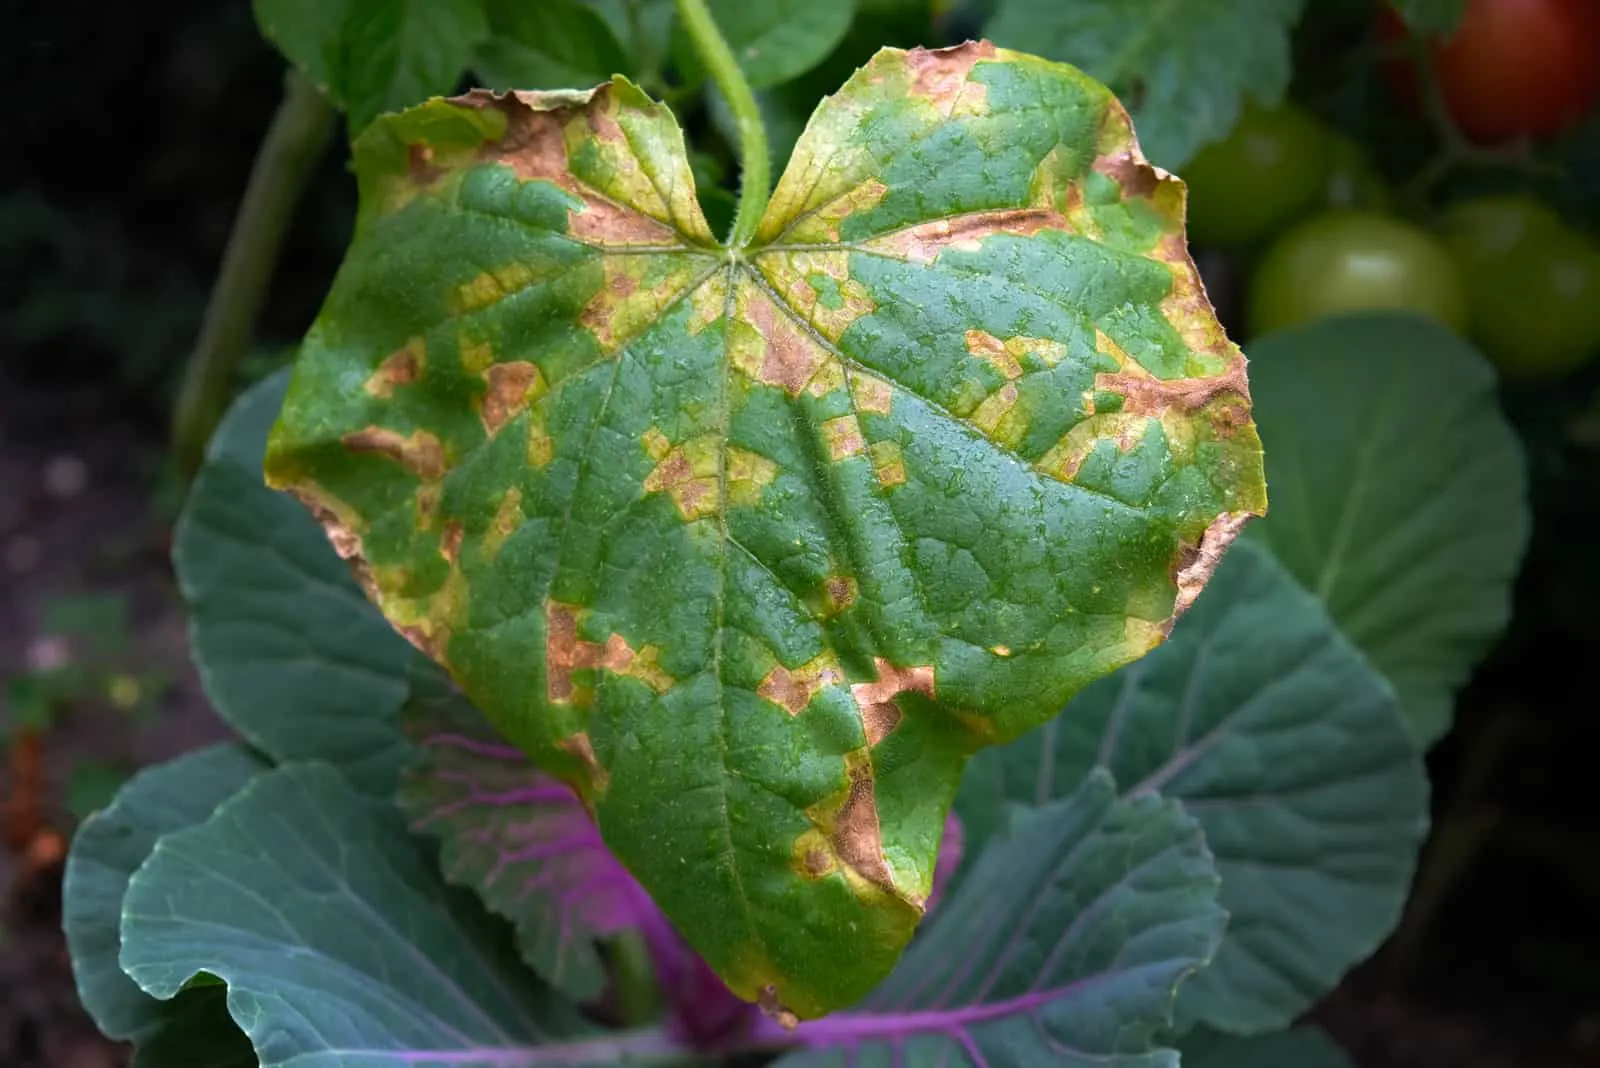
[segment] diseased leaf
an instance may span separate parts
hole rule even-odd
[[[950,801],[969,753],[1048,720],[1079,687],[1154,648],[1265,491],[1240,354],[1216,323],[1181,238],[1182,188],[1143,163],[1125,116],[1104,88],[1067,67],[973,43],[943,52],[885,50],[816,112],[775,192],[753,247],[719,248],[706,228],[671,113],[620,78],[590,93],[472,95],[381,120],[355,146],[362,202],[355,242],[305,345],[266,459],[270,481],[309,502],[394,625],[442,664],[510,742],[581,792],[610,847],[735,992],[813,1016],[857,1001],[887,974],[922,914]]]
[[[1499,408],[1493,368],[1474,348],[1426,318],[1398,313],[1370,313],[1338,318],[1264,338],[1252,347],[1252,385],[1264,437],[1270,445],[1274,516],[1253,532],[1326,607],[1341,629],[1393,683],[1412,734],[1426,747],[1449,729],[1455,693],[1510,618],[1511,592],[1530,533],[1527,479],[1520,441]]]
[[[316,522],[298,504],[267,488],[260,475],[267,434],[288,386],[287,370],[264,380],[236,401],[214,435],[174,533],[173,562],[190,617],[191,648],[205,693],[221,716],[250,743],[277,760],[321,759],[336,763],[352,781],[374,794],[389,795],[408,752],[397,715],[408,691],[407,666],[415,654],[365,598]]]
[[[794,1037],[810,1049],[777,1062],[784,1068],[810,1068],[824,1064],[1016,1066],[1045,1064],[1070,1068],[1177,1068],[1177,1054],[1159,1047],[1155,1035],[1169,1020],[1176,987],[1215,952],[1227,919],[1215,902],[1217,878],[1198,827],[1177,804],[1151,796],[1119,800],[1111,776],[1097,770],[1071,797],[1018,814],[1005,837],[985,851],[974,872],[891,977],[860,1009],[800,1025]]]
[[[1300,17],[1304,0],[998,0],[997,14],[986,30],[1000,44],[1026,48],[1076,65],[1112,87],[1130,105],[1146,155],[1160,166],[1178,170],[1206,143],[1223,137],[1235,126],[1245,94],[1268,106],[1281,101],[1291,74],[1289,32]]]
[[[252,0],[256,20],[263,34],[294,64],[348,113],[351,132],[359,131],[380,113],[400,109],[455,89],[474,46],[489,33],[482,0]]]
[[[143,771],[127,782],[109,807],[88,817],[79,827],[68,856],[63,885],[63,925],[81,1003],[103,1033],[112,1038],[138,1043],[142,1063],[162,1065],[161,1049],[170,1047],[180,1033],[208,1020],[207,1031],[216,1041],[214,1062],[191,1060],[185,1063],[207,1068],[229,1064],[228,1051],[238,1045],[229,1041],[226,1013],[219,1022],[199,992],[188,993],[168,1004],[148,997],[124,975],[118,964],[120,945],[119,922],[128,882],[162,836],[206,820],[217,806],[240,789],[267,765],[238,746],[226,745],[205,749]],[[156,1047],[156,1053],[144,1054],[146,1045]]]
[[[745,76],[753,87],[761,88],[789,81],[821,63],[843,39],[854,18],[857,0],[765,0],[756,4],[745,0],[708,0],[707,6]],[[703,77],[703,68],[691,41],[679,22],[674,32],[673,53],[675,64],[694,78]]]
[[[1315,1027],[1307,1026],[1254,1037],[1243,1038],[1202,1030],[1186,1035],[1179,1044],[1183,1068],[1355,1068],[1351,1059],[1327,1034]]]
[[[1058,719],[1011,745],[977,758],[958,802],[968,832],[978,841],[1004,816],[1004,802],[1037,805],[1073,788],[1097,765],[1109,768],[1131,797],[1155,791],[1178,800],[1200,821],[1222,878],[1220,902],[1231,917],[1228,936],[1212,965],[1184,987],[1178,1016],[1233,1033],[1257,1033],[1286,1027],[1381,941],[1399,917],[1427,824],[1427,779],[1386,683],[1342,636],[1317,603],[1263,550],[1249,543],[1233,547],[1204,594],[1164,647],[1083,692]]]
[[[1411,28],[1421,33],[1433,35],[1449,35],[1459,23],[1465,11],[1467,0],[1389,0],[1390,6],[1394,8]]]
[[[486,0],[489,34],[477,47],[470,65],[485,85],[505,89],[551,89],[594,84],[618,73],[632,74],[634,67],[605,18],[593,7],[578,0]]]
[[[353,1068],[405,1064],[490,1068],[512,1064],[602,1065],[615,1063],[627,1054],[671,1051],[665,1037],[651,1034],[601,1034],[549,997],[518,964],[503,933],[466,898],[446,888],[391,809],[355,792],[327,765],[294,765],[260,775],[204,823],[166,836],[129,884],[122,917],[122,968],[151,997],[167,1000],[198,976],[214,976],[228,986],[229,1010],[250,1037],[262,1068]]]
[[[474,889],[490,909],[515,923],[522,958],[555,987],[579,1001],[600,995],[607,977],[594,940],[628,929],[652,928],[650,944],[659,947],[675,938],[649,896],[603,845],[595,825],[570,787],[534,769],[525,754],[503,741],[477,711],[446,686],[414,695],[404,711],[407,731],[430,758],[407,775],[400,799],[414,829],[428,832],[441,840],[444,873],[449,882]]]

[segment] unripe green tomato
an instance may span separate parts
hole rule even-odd
[[[1392,196],[1387,183],[1372,164],[1364,148],[1355,140],[1342,134],[1329,132],[1328,170],[1323,185],[1323,202],[1328,208],[1383,212],[1388,212],[1392,202]]]
[[[1332,211],[1312,218],[1287,231],[1268,249],[1255,268],[1248,300],[1247,325],[1252,337],[1341,313],[1378,309],[1408,310],[1431,316],[1451,329],[1462,333],[1467,321],[1466,297],[1457,267],[1445,249],[1426,232],[1399,220],[1372,212]]]
[[[1559,377],[1600,354],[1600,247],[1570,227],[1551,208],[1527,196],[1504,195],[1478,198],[1451,206],[1440,220],[1441,237],[1460,267],[1471,306],[1470,334],[1508,380],[1533,380]]]
[[[1247,103],[1237,124],[1227,138],[1204,147],[1180,173],[1188,188],[1187,236],[1193,244],[1221,246],[1245,244],[1260,239],[1315,205],[1325,189],[1331,142],[1327,129],[1315,118],[1290,104],[1270,109]]]

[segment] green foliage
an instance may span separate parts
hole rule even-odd
[[[1198,1031],[1186,1036],[1180,1044],[1183,1068],[1355,1068],[1348,1055],[1325,1034],[1314,1027],[1306,1026],[1259,1037],[1239,1038],[1211,1032]]]
[[[1085,691],[1056,719],[1018,742],[979,756],[970,771],[958,805],[970,841],[981,841],[1010,804],[1037,805],[1073,788],[1096,766],[1109,768],[1130,798],[1158,792],[1181,802],[1200,822],[1222,878],[1221,904],[1230,914],[1231,931],[1214,963],[1183,990],[1179,1017],[1226,1031],[1250,1034],[1286,1027],[1372,949],[1399,917],[1426,822],[1426,779],[1388,686],[1340,634],[1321,607],[1266,553],[1249,543],[1231,549],[1204,595],[1162,648]]]
[[[201,992],[186,993],[171,1003],[158,1001],[145,994],[119,967],[123,905],[131,877],[145,862],[162,836],[204,822],[216,808],[266,766],[238,746],[217,746],[142,772],[129,781],[109,808],[90,816],[77,831],[65,874],[63,923],[82,1003],[101,1030],[110,1037],[145,1044],[151,1042],[182,1044],[198,1019],[215,1016],[215,1006],[195,1005],[208,1000]]]
[[[1412,733],[1424,746],[1434,743],[1450,726],[1454,693],[1502,630],[1510,613],[1511,590],[1529,534],[1526,476],[1520,443],[1498,407],[1493,370],[1474,348],[1428,320],[1413,315],[1374,313],[1337,318],[1265,338],[1251,349],[1251,376],[1273,489],[1273,514],[1250,530],[1323,602],[1343,631],[1394,685]]]
[[[190,614],[192,648],[206,695],[225,720],[250,743],[277,760],[316,759],[337,763],[359,786],[378,794],[391,790],[406,754],[397,713],[408,692],[406,670],[413,653],[369,604],[313,519],[294,500],[264,490],[260,473],[266,433],[281,406],[289,375],[285,370],[244,394],[219,427],[174,534],[174,565]]]
[[[258,776],[198,825],[169,832],[127,885],[121,934],[121,968],[147,995],[165,1003],[196,981],[221,980],[263,1066],[320,1065],[336,1068],[400,1063],[504,1064],[536,1045],[555,1062],[554,1040],[569,1043],[566,1064],[603,1063],[629,1048],[625,1040],[596,1041],[585,1057],[569,1047],[596,1034],[574,1011],[551,1002],[511,955],[503,930],[438,881],[428,854],[409,836],[391,808],[357,794],[329,766],[312,764],[286,767]]]
[[[789,81],[813,68],[831,53],[849,29],[855,14],[856,0],[766,0],[760,4],[744,0],[709,0],[708,6],[752,87],[761,88]],[[694,46],[680,23],[673,47],[674,61],[692,79],[703,76]]]
[[[486,0],[490,34],[478,45],[470,65],[484,85],[502,89],[549,89],[597,84],[616,73],[633,73],[632,61],[603,16],[593,6],[577,0],[542,0],[534,4],[523,0]]]
[[[1202,541],[1223,545],[1265,498],[1238,354],[1214,320],[1181,243],[1179,187],[1143,163],[1127,123],[1105,89],[1068,67],[976,45],[941,53],[885,51],[817,110],[748,248],[719,249],[694,198],[681,137],[668,111],[620,79],[593,92],[437,101],[375,123],[354,146],[363,207],[349,256],[304,346],[265,460],[270,481],[308,502],[391,622],[443,665],[510,741],[583,794],[610,846],[732,988],[753,1001],[764,988],[805,1017],[857,1001],[887,974],[922,913],[947,808],[968,754],[1041,723],[1081,686],[1154,647],[1181,606],[1179,574]],[[1205,575],[1182,579],[1190,600]]]
[[[1459,23],[1469,0],[1387,0],[1390,6],[1401,15],[1407,25],[1418,32],[1441,36],[1448,35]]]
[[[252,0],[258,26],[280,51],[348,114],[352,132],[362,130],[375,116],[455,89],[474,47],[490,32],[482,0]]]
[[[1278,103],[1288,86],[1291,69],[1288,33],[1301,15],[1302,0],[1074,0],[998,0],[996,16],[985,30],[998,44],[1026,49],[1079,66],[1117,91],[1132,112],[1146,153],[1157,165],[1180,169],[1204,143],[1224,137],[1236,122],[1245,95],[1266,106]]]
[[[793,1054],[777,1063],[783,1068],[855,1063],[859,1056],[913,1064],[1050,1064],[1067,1068],[1176,1068],[1177,1058],[1156,1036],[1169,1022],[1174,994],[1186,975],[1207,963],[1228,919],[1215,902],[1217,878],[1197,823],[1176,804],[1150,795],[1121,799],[1109,774],[1095,770],[1065,797],[1012,818],[927,938],[919,939],[900,967],[851,1017],[864,1041],[821,1052]],[[812,1043],[828,1033],[826,1019],[807,1037]],[[873,1018],[884,1021],[873,1036]]]

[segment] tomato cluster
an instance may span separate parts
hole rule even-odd
[[[1385,308],[1419,311],[1472,338],[1509,379],[1550,379],[1567,373],[1600,354],[1600,245],[1549,206],[1525,193],[1481,195],[1394,211],[1396,199],[1359,144],[1293,104],[1271,108],[1248,106],[1228,138],[1204,148],[1181,173],[1189,188],[1189,237],[1196,245],[1231,248],[1254,256],[1243,316],[1248,335],[1257,335],[1341,312]],[[1470,0],[1456,31],[1441,40],[1418,41],[1430,56],[1439,98],[1463,142],[1492,143],[1558,137],[1593,109],[1600,98],[1600,0]],[[1385,75],[1403,103],[1417,99],[1415,71],[1390,59]],[[1378,42],[1392,44],[1408,31],[1386,7],[1376,26]]]

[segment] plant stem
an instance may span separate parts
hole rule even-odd
[[[751,242],[770,195],[770,157],[766,132],[757,101],[726,41],[718,29],[704,0],[678,0],[679,15],[696,48],[697,53],[729,105],[739,130],[741,175],[740,199],[729,240],[730,248],[743,248]]]
[[[636,930],[626,930],[608,940],[611,957],[613,983],[616,995],[616,1008],[624,1028],[642,1027],[655,1019],[660,1009],[660,993],[651,955],[643,937]]]
[[[226,406],[234,374],[250,343],[253,327],[272,280],[288,222],[333,129],[335,110],[311,82],[292,67],[286,78],[285,93],[255,159],[191,357],[186,368],[174,415],[172,448],[179,471],[186,481],[198,469],[208,440]]]

